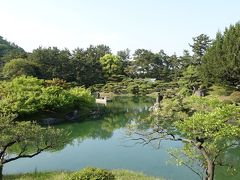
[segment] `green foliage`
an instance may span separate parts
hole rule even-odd
[[[58,86],[63,88],[64,89],[70,88],[68,87],[70,86],[69,83],[65,82],[67,81],[62,79],[56,78],[51,79],[53,80],[45,80],[45,86]]]
[[[122,89],[126,87],[121,87],[120,84],[122,83],[117,83],[111,82],[106,84],[100,89],[100,90],[107,93],[112,92],[116,94],[124,94],[127,92]]]
[[[196,67],[192,65],[191,65],[189,66],[188,66],[186,70],[183,72],[183,76],[181,77],[179,81],[180,87],[180,94],[185,95],[183,96],[190,95],[193,93],[193,89],[199,87],[201,83],[198,81],[200,81],[199,79],[198,72]]]
[[[108,54],[104,55],[104,56],[100,58],[100,62],[103,68],[103,69],[105,76],[106,77],[108,78],[114,75],[119,75],[123,74],[123,63],[121,57],[115,55],[109,54]]]
[[[7,175],[4,176],[4,179],[9,180],[17,179],[22,180],[47,180],[45,179],[58,180],[69,179],[69,176],[75,172],[69,172],[63,171],[65,172],[38,172],[21,174]],[[115,176],[116,180],[163,180],[163,178],[152,177],[150,176],[145,175],[142,173],[135,172],[127,170],[113,170],[112,172]]]
[[[167,66],[167,64],[165,61],[167,60],[167,56],[164,52],[163,50],[156,54],[148,50],[144,49],[137,49],[134,54],[133,57],[133,68],[135,71],[136,76],[142,78],[153,78],[162,79],[166,78],[163,73],[164,65]],[[170,67],[165,67],[169,70]],[[164,77],[161,76],[163,75]]]
[[[10,112],[17,113],[21,115],[35,113],[41,111],[56,111],[65,108],[83,108],[84,106],[89,107],[94,104],[94,99],[91,95],[90,91],[80,87],[77,87],[68,89],[64,89],[60,86],[53,85],[51,86],[45,86],[46,83],[42,80],[32,77],[28,77],[23,76],[16,78],[9,82],[1,82],[0,86],[0,90],[2,99],[0,101],[0,108],[1,112]]]
[[[208,174],[214,172],[214,167],[216,166],[225,164],[224,153],[230,149],[239,146],[240,130],[240,107],[233,104],[227,104],[218,100],[217,98],[202,98],[194,96],[183,99],[177,96],[173,99],[164,99],[158,112],[152,114],[148,120],[148,124],[150,124],[151,131],[143,135],[148,141],[154,139],[165,140],[165,139],[177,141],[182,141],[185,145],[177,152],[181,152],[182,156],[188,157],[187,161],[179,160],[180,164],[187,163],[190,167],[193,163],[193,170],[197,163],[202,169],[207,169]],[[209,165],[214,164],[213,170]],[[174,157],[179,158],[175,154]],[[230,165],[227,162],[226,165]]]
[[[133,57],[134,61],[134,65],[135,64],[138,71],[139,77],[149,77],[149,75],[148,75],[150,72],[151,64],[156,60],[157,56],[153,53],[150,51],[143,49],[137,49],[134,54]]]
[[[182,122],[176,122],[177,127],[182,134],[182,136],[192,139],[197,139],[195,138],[200,137],[204,139],[204,146],[210,149],[210,153],[215,153],[218,149],[225,148],[221,146],[228,146],[230,142],[235,140],[240,134],[240,130],[239,126],[240,122],[240,116],[239,112],[240,108],[234,105],[225,104],[220,102],[216,99],[204,99],[194,98],[192,101],[196,104],[201,105],[196,108],[196,106],[192,106],[198,111],[192,115],[194,116],[187,118]],[[213,147],[216,149],[215,151],[211,151]]]
[[[90,106],[94,104],[95,100],[93,96],[92,96],[90,91],[82,87],[74,87],[69,90],[69,93],[75,97],[76,98],[75,100],[75,104],[79,106],[77,107],[80,107],[84,105],[86,106]]]
[[[101,88],[105,85],[103,84],[95,84],[87,88],[93,93],[102,91],[101,90]]]
[[[12,79],[12,78],[23,75],[33,76],[37,76],[39,70],[37,65],[34,63],[25,59],[20,58],[18,59],[14,59],[6,63],[3,68],[3,76],[6,78]]]
[[[215,96],[226,96],[230,95],[233,91],[235,89],[231,86],[223,85],[225,86],[221,85],[214,85],[210,87],[209,90],[209,94]]]
[[[240,91],[237,91],[233,92],[230,96],[230,100],[235,103],[240,103]]]
[[[224,153],[228,150],[238,145],[238,141],[240,137],[240,127],[239,129],[240,121],[240,108],[234,105],[224,104],[223,103],[217,104],[216,100],[205,102],[204,109],[201,110],[194,113],[192,117],[186,118],[182,122],[178,121],[175,122],[175,125],[178,130],[178,135],[183,138],[188,139],[194,143],[186,143],[183,149],[183,153],[191,159],[196,162],[198,161],[203,167],[207,168],[207,161],[206,157],[217,166],[220,165],[225,164],[231,168],[232,168],[231,163],[226,163],[224,159]],[[200,154],[202,148],[208,154]],[[195,99],[196,104],[197,99]],[[201,99],[200,103],[203,101]]]
[[[31,113],[37,111],[37,109],[40,109],[40,97],[42,92],[41,88],[42,88],[43,81],[33,77],[28,77],[22,76],[17,78],[16,78],[9,82],[5,81],[1,82],[0,86],[1,92],[0,108],[1,112],[23,113]]]
[[[114,82],[119,82],[123,81],[126,77],[125,75],[113,75],[107,79],[109,80],[107,81]]]
[[[26,54],[24,50],[15,44],[3,39],[4,38],[0,36],[0,58],[1,62],[0,66],[1,68],[4,64],[5,63],[12,59],[19,58],[25,58],[26,56]]]
[[[130,51],[127,47],[127,49],[121,50],[117,52],[117,55],[123,60],[121,61],[125,61],[125,62],[130,59]]]
[[[155,177],[147,176],[145,174],[131,171],[127,170],[114,170],[112,171],[116,178],[116,180],[163,180],[163,178],[159,178]]]
[[[89,167],[87,168],[80,170],[82,171],[77,172],[70,176],[69,180],[114,180],[115,178],[114,174],[113,173],[109,171],[104,169],[94,168]]]
[[[17,65],[13,68],[7,68],[5,77],[17,76],[16,74],[32,75],[42,79],[52,79],[57,78],[62,79],[68,82],[75,82],[79,85],[83,85],[87,87],[96,84],[101,84],[107,81],[120,82],[126,77],[137,78],[153,78],[160,79],[164,81],[169,81],[173,79],[177,79],[181,74],[181,73],[188,65],[192,58],[186,50],[184,56],[178,57],[175,55],[169,56],[161,49],[157,54],[145,49],[140,49],[136,50],[133,57],[133,61],[130,61],[130,50],[128,49],[118,51],[116,55],[111,54],[111,50],[108,46],[102,45],[94,46],[90,45],[87,49],[77,48],[71,53],[68,49],[60,50],[56,47],[42,48],[35,49],[32,53],[16,56],[10,54],[6,51],[7,55],[9,55],[10,59],[19,58],[29,59],[28,61],[22,62],[21,67]],[[29,65],[37,65],[37,67],[31,67]],[[13,72],[9,75],[8,71]],[[0,49],[0,55],[1,53],[1,47]],[[33,68],[33,71],[30,70]]]
[[[66,50],[59,50],[59,49],[55,47],[51,48],[52,47],[47,48],[43,48],[39,47],[41,48],[36,49],[30,54],[29,59],[39,65],[40,75],[38,76],[39,78],[48,79],[58,78],[70,81],[72,80],[72,66],[70,62],[70,54],[69,50],[65,49]]]
[[[18,174],[4,175],[4,180],[49,180],[64,180],[68,179],[70,172],[32,172],[34,173],[30,173]]]
[[[125,79],[120,82],[110,82],[104,85],[101,89],[99,88],[98,87],[98,91],[108,92],[112,92],[118,94],[128,94],[126,93],[144,95],[149,94],[153,92],[157,91],[158,88],[155,86],[157,86],[157,82],[152,82],[151,79]]]
[[[16,116],[11,114],[5,114],[1,113],[0,116],[0,165],[2,165],[20,158],[30,158],[40,153],[45,150],[50,150],[59,147],[63,146],[65,141],[65,134],[62,130],[49,127],[45,128],[40,126],[35,123],[26,121],[16,122],[15,120]]]
[[[94,84],[104,83],[106,81],[105,80],[101,63],[99,62],[100,58],[107,54],[111,54],[111,50],[108,46],[102,45],[94,46],[90,45],[86,50],[84,49],[80,49],[78,48],[73,51],[72,56],[72,61],[73,67],[72,72],[73,70],[73,76],[76,82],[77,82],[81,85],[86,85],[84,86],[88,87]]]
[[[208,36],[204,34],[200,34],[199,36],[193,38],[193,42],[194,41],[192,45],[190,45],[192,49],[192,50],[194,53],[194,60],[193,65],[200,65],[202,59],[201,59],[209,47],[212,41],[209,37],[210,36]]]
[[[58,86],[49,86],[51,87],[42,88],[41,90],[42,92],[39,98],[39,104],[42,110],[57,110],[64,107],[67,107],[73,104],[74,97],[66,90]]]
[[[211,47],[208,50],[204,56],[201,69],[201,73],[203,77],[206,81],[212,82],[225,83],[233,85],[236,85],[240,83],[240,60],[239,62],[240,54],[239,47],[240,39],[239,41],[240,31],[240,23],[236,23],[235,25],[231,25],[230,27],[225,29],[224,33],[217,32],[216,38],[213,42]]]
[[[133,86],[128,86],[128,89],[127,87],[128,92],[135,95],[139,94],[139,86],[137,85],[131,85]]]

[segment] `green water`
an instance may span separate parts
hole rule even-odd
[[[104,116],[97,120],[88,119],[78,123],[61,124],[57,127],[72,131],[65,146],[54,151],[50,152],[45,152],[31,159],[22,159],[9,163],[4,166],[4,173],[19,173],[35,171],[71,170],[77,170],[87,166],[91,166],[112,169],[127,169],[144,172],[146,174],[156,176],[161,176],[167,179],[180,180],[195,180],[199,179],[192,171],[185,167],[181,167],[177,166],[172,162],[170,157],[167,152],[168,148],[181,147],[181,143],[166,141],[162,143],[160,149],[157,149],[150,145],[144,146],[133,140],[131,136],[128,136],[128,130],[127,126],[130,124],[135,123],[149,115],[148,109],[155,101],[149,97],[116,97],[112,102],[107,104],[107,112]],[[226,175],[224,169],[218,169],[217,175],[217,179],[223,180],[226,179],[239,179],[240,176],[230,177]],[[239,160],[240,150],[237,149],[227,155],[232,157],[231,158]]]

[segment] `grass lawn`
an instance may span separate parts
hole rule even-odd
[[[68,179],[69,175],[73,172],[69,172],[65,171],[67,172],[38,172],[22,174],[9,175],[5,175],[4,178],[4,180],[63,180]],[[142,173],[130,171],[128,170],[112,170],[112,173],[115,175],[116,179],[117,180],[164,180],[163,178],[159,178],[155,177],[147,176]]]

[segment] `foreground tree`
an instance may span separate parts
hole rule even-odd
[[[16,116],[12,115],[0,114],[0,180],[2,180],[2,172],[4,164],[14,161],[21,158],[31,158],[37,155],[46,150],[51,150],[51,149],[63,146],[65,134],[61,130],[52,128],[51,127],[45,128],[31,122],[18,122],[14,121]]]
[[[144,141],[143,143],[147,144],[155,140],[170,140],[183,142],[184,146],[181,151],[186,155],[190,161],[192,158],[192,164],[199,163],[202,170],[206,170],[204,175],[203,171],[198,171],[194,169],[194,166],[190,167],[190,162],[182,163],[186,165],[202,179],[210,180],[214,180],[215,170],[216,166],[229,166],[229,164],[224,161],[224,154],[226,151],[239,145],[240,131],[240,108],[237,106],[222,103],[215,99],[210,100],[203,98],[195,98],[190,102],[191,107],[184,106],[181,99],[171,100],[165,100],[159,112],[155,113],[151,116],[150,121],[152,126],[148,132],[138,132],[142,137],[138,138]],[[185,112],[187,111],[193,115],[189,117]],[[197,110],[194,114],[193,112]]]

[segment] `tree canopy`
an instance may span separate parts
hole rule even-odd
[[[198,65],[201,64],[201,59],[211,44],[212,40],[211,41],[210,37],[205,34],[201,34],[198,36],[193,38],[193,42],[192,46],[190,43],[190,47],[191,47],[194,54],[194,65]]]
[[[204,176],[208,180],[213,180],[215,168],[217,166],[227,166],[231,167],[231,163],[224,161],[224,153],[228,150],[239,145],[240,131],[239,124],[240,126],[240,107],[230,104],[226,104],[216,99],[212,99],[192,97],[187,101],[185,102],[178,98],[174,100],[165,100],[162,104],[158,112],[154,113],[147,122],[151,124],[150,131],[146,132],[144,131],[140,133],[137,131],[141,136],[140,140],[145,140],[142,142],[147,144],[150,142],[158,140],[167,140],[180,141],[184,143],[184,147],[178,152],[182,152],[181,156],[173,155],[178,158],[183,155],[188,157],[187,162],[186,159],[180,159],[181,162],[189,167],[199,176],[203,179]],[[206,169],[206,174],[202,173],[203,171],[198,171],[194,169],[194,165],[199,165],[204,170]]]
[[[240,52],[239,48],[240,40],[239,41],[240,33],[240,23],[236,23],[235,25],[231,25],[230,27],[225,29],[224,33],[222,33],[218,32],[215,39],[212,44],[212,46],[211,46],[203,57],[203,61],[202,66],[200,72],[201,72],[204,79],[210,82],[224,83],[234,85],[240,84]]]
[[[104,56],[100,58],[100,62],[103,68],[103,72],[104,72],[106,78],[108,78],[114,75],[122,75],[123,73],[123,62],[120,56],[113,55],[109,54],[108,54],[104,55]]]
[[[4,39],[0,35],[0,67],[3,66],[4,63],[7,62],[12,59],[17,58],[22,58],[26,57],[27,54],[26,53],[23,48],[20,47],[15,44],[8,41]]]
[[[29,61],[26,59],[18,58],[20,59],[13,59],[6,63],[3,68],[3,76],[6,78],[12,79],[12,78],[23,75],[32,76],[38,76],[39,74],[39,69],[37,65],[38,64],[32,63],[34,62]]]
[[[50,150],[64,145],[64,137],[66,134],[61,130],[50,127],[45,128],[40,126],[35,123],[23,121],[19,122],[14,121],[16,116],[11,114],[0,114],[0,179],[2,179],[2,169],[4,164],[8,163],[21,158],[30,158],[35,156],[46,150]]]

